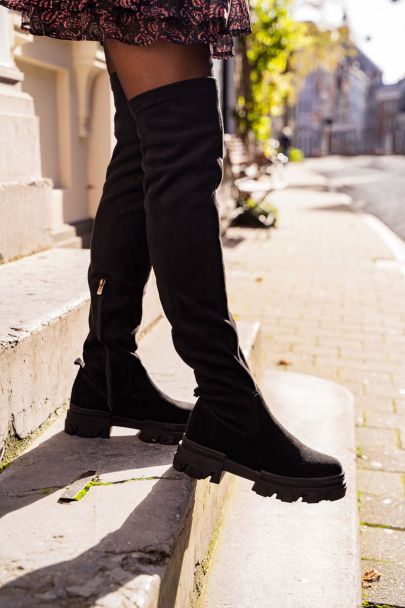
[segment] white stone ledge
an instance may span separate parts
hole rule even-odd
[[[72,362],[82,354],[82,345],[88,331],[89,295],[87,281],[87,273],[89,261],[89,250],[57,248],[0,266],[0,282],[2,289],[0,304],[0,443],[10,430],[20,437],[26,437],[69,398],[72,384],[77,371]],[[143,321],[139,333],[144,334],[162,314],[153,276],[145,292]]]

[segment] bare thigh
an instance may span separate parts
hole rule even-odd
[[[167,84],[181,80],[212,75],[212,60],[208,44],[199,44],[185,45],[164,40],[159,40],[154,43],[144,46],[126,44],[111,38],[105,38],[103,43],[109,72],[116,71],[121,84],[128,99],[148,90]]]

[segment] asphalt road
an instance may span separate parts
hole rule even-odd
[[[378,217],[405,241],[405,156],[380,156],[338,157],[333,156],[320,159],[311,159],[306,162],[317,171],[329,179],[331,185],[351,195],[359,206]]]

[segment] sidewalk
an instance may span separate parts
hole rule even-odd
[[[224,243],[231,311],[238,318],[260,320],[262,327],[262,366],[310,374],[338,382],[352,391],[356,399],[359,502],[360,509],[362,570],[379,570],[381,578],[364,589],[364,605],[405,606],[404,566],[405,562],[405,280],[397,265],[384,262],[393,259],[391,251],[361,214],[351,211],[349,197],[335,192],[328,192],[323,179],[309,171],[304,164],[289,168],[289,188],[272,196],[280,215],[278,229],[269,231],[231,229]]]

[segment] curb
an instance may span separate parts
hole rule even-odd
[[[237,478],[232,497],[232,503],[228,504],[223,524],[211,562],[205,589],[197,603],[198,608],[256,607],[277,608],[355,608],[361,607],[361,583],[357,497],[354,417],[354,397],[350,391],[337,383],[304,374],[269,370],[264,373],[262,381],[263,392],[274,414],[287,429],[313,448],[339,457],[344,465],[348,490],[345,498],[334,502],[324,501],[318,504],[293,503],[287,504],[274,499],[255,496],[251,489],[253,483]]]
[[[400,237],[399,237],[384,223],[378,218],[370,213],[364,212],[363,216],[366,223],[381,239],[391,252],[393,256],[399,264],[401,273],[405,275],[405,244]]]

